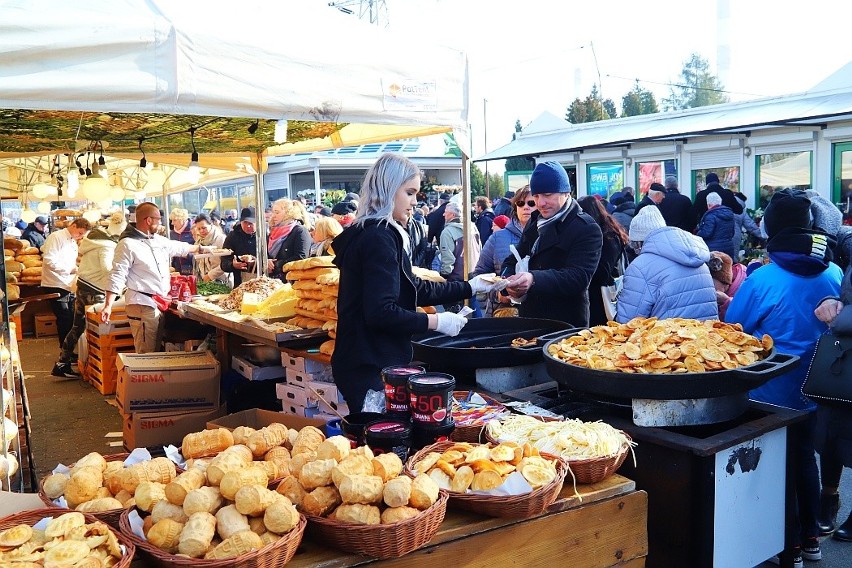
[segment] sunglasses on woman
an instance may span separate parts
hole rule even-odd
[[[522,207],[525,205],[531,207],[536,207],[536,202],[533,200],[527,200],[526,202],[522,201],[518,203],[518,207]]]

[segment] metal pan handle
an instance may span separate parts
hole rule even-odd
[[[776,352],[770,357],[752,365],[747,368],[739,368],[734,370],[737,377],[748,381],[752,381],[762,384],[768,379],[782,374],[798,366],[801,357]]]
[[[541,335],[536,338],[537,339],[536,344],[525,346],[512,346],[513,349],[524,351],[540,351],[545,344],[550,341],[565,336],[575,334],[580,331],[588,328],[580,327],[575,327],[556,331]]]

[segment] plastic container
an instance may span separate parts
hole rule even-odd
[[[412,421],[417,424],[431,426],[442,426],[452,422],[452,397],[456,382],[454,376],[444,373],[427,372],[409,377],[408,384]]]
[[[328,421],[325,428],[326,432],[326,437],[331,437],[343,434],[342,427],[342,418],[335,418]]]
[[[449,440],[455,428],[455,423],[451,419],[449,423],[444,425],[432,426],[419,423],[412,423],[411,436],[411,452],[418,451],[424,447],[435,443]]]
[[[352,413],[344,417],[341,421],[342,432],[350,441],[352,448],[365,445],[364,433],[364,429],[367,424],[386,418],[384,414],[372,412],[361,412],[357,413]]]
[[[392,452],[397,454],[404,463],[407,459],[411,447],[412,431],[411,423],[406,420],[388,418],[370,423],[365,427],[364,434],[366,445],[370,447],[375,454],[388,453]]]
[[[411,376],[424,373],[425,369],[422,367],[408,365],[410,366],[392,366],[386,367],[381,371],[381,375],[384,385],[386,408],[386,415],[405,419],[409,419],[411,414],[410,407],[410,397],[408,387],[408,381]]]

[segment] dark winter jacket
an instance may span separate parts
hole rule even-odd
[[[697,193],[694,199],[692,211],[693,226],[697,227],[702,217],[707,211],[707,204],[706,200],[707,194],[712,192],[717,193],[722,197],[722,205],[729,207],[736,215],[743,212],[744,208],[743,203],[739,200],[731,190],[723,187],[718,183],[712,182],[705,189]]]
[[[530,254],[529,271],[533,274],[534,283],[519,307],[519,316],[524,317],[554,319],[585,327],[589,320],[589,303],[588,288],[592,277],[597,269],[602,247],[602,234],[600,228],[592,218],[581,211],[575,200],[571,200],[567,214],[559,222],[548,224],[540,236],[537,224],[540,213],[536,210],[527,224],[517,250],[522,258]],[[505,274],[514,274],[517,260],[511,255],[504,263]],[[536,252],[531,254],[532,249],[539,237]]]
[[[665,198],[658,206],[667,226],[674,226],[682,229],[691,233],[695,226],[692,221],[692,202],[687,196],[682,194],[676,189],[668,189],[665,193]]]
[[[172,265],[179,274],[186,275],[192,275],[194,271],[193,259],[190,255],[182,257],[178,256],[172,258]],[[170,239],[190,244],[194,244],[195,240],[190,229],[190,222],[186,221],[182,231],[170,230],[169,235]]]
[[[426,221],[428,228],[428,242],[436,242],[439,240],[445,224],[444,213],[447,203],[443,203],[426,216]]]
[[[641,209],[647,206],[658,206],[648,195],[645,195],[639,202],[635,210],[635,214],[638,214]]]
[[[22,233],[21,238],[22,240],[26,240],[30,242],[32,246],[40,249],[44,244],[46,240],[46,237],[44,233],[38,230],[33,223],[29,223]]]
[[[308,258],[310,255],[310,247],[312,239],[308,230],[302,224],[297,222],[294,225],[289,234],[284,238],[279,250],[274,259],[274,268],[269,277],[285,280],[286,275],[282,273],[282,266],[291,261]]]
[[[480,236],[480,242],[484,245],[492,233],[492,226],[495,216],[494,212],[491,210],[485,210],[477,218],[475,224]]]
[[[636,213],[636,204],[632,201],[628,201],[617,205],[612,215],[619,223],[626,232],[629,232],[630,224]]]
[[[603,237],[603,246],[597,269],[592,277],[589,289],[590,313],[589,326],[607,324],[607,318],[604,310],[601,286],[612,285],[615,277],[619,275],[618,264],[625,247],[618,236],[610,234]]]
[[[372,219],[349,227],[334,239],[332,246],[336,253],[334,263],[340,270],[339,293],[337,304],[338,324],[335,349],[331,360],[334,378],[353,411],[352,405],[362,401],[368,388],[382,390],[380,372],[385,366],[408,364],[413,354],[411,339],[414,334],[427,332],[428,315],[416,311],[416,306],[428,306],[454,302],[470,297],[472,292],[468,282],[435,283],[422,280],[413,275],[410,260],[403,247],[402,237],[398,230],[387,222]]]
[[[232,255],[221,258],[221,267],[223,271],[233,274],[235,287],[242,283],[242,271],[234,269],[233,262],[235,257],[246,255],[257,256],[257,239],[256,232],[250,235],[244,232],[240,223],[236,223],[226,237],[222,247],[232,251]]]
[[[733,259],[738,258],[737,252],[733,246],[733,239],[736,225],[734,213],[725,204],[706,211],[699,224],[696,234],[704,240],[709,250],[714,251],[723,252]]]

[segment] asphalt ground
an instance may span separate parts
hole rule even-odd
[[[19,345],[31,417],[31,441],[34,469],[39,480],[60,463],[69,464],[93,450],[103,454],[120,453],[124,451],[120,446],[110,446],[111,442],[121,442],[121,437],[107,437],[108,433],[122,431],[121,416],[114,404],[114,397],[102,395],[90,385],[78,379],[60,379],[49,375],[59,353],[59,344],[55,337],[41,339],[25,338]],[[827,537],[821,541],[823,560],[816,562],[805,562],[805,567],[822,568],[852,568],[852,543],[843,543]],[[837,520],[841,522],[849,516],[852,509],[852,470],[845,468],[841,482],[841,509]],[[759,568],[774,566],[764,561]]]

